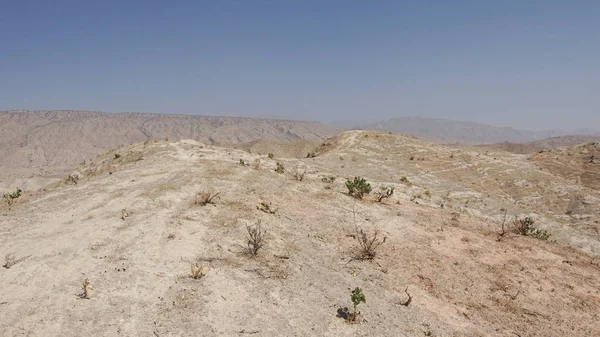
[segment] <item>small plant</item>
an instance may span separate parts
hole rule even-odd
[[[401,177],[400,182],[407,185],[411,185],[411,183],[407,177],[406,176],[402,176],[404,177]]]
[[[91,281],[87,278],[86,278],[83,283],[82,288],[82,292],[79,296],[82,298],[87,299],[89,299],[89,291],[94,289],[92,288]]]
[[[122,213],[121,219],[124,220],[129,216],[129,215],[128,211],[124,208],[121,213]]]
[[[77,184],[79,180],[79,176],[72,174],[67,177],[67,183],[71,183],[72,184],[77,185]]]
[[[361,288],[357,287],[351,292],[351,300],[353,304],[354,310],[351,318],[352,322],[356,322],[358,321],[358,317],[360,313],[357,308],[360,303],[366,303],[366,299],[364,294]]]
[[[349,194],[357,198],[362,198],[365,194],[369,194],[370,193],[372,189],[369,183],[367,183],[365,179],[360,177],[355,177],[353,181],[349,180],[347,180],[345,184],[349,191]]]
[[[306,159],[307,158],[312,158],[316,157],[316,153],[314,152],[311,152],[307,153]]]
[[[273,209],[271,203],[262,202],[261,201],[257,207],[258,211],[259,210],[269,214],[275,214],[277,210],[278,209]]]
[[[9,206],[13,204],[14,200],[19,198],[21,195],[22,190],[19,188],[18,188],[13,192],[11,193],[7,193],[3,195],[6,201]]]
[[[219,192],[205,191],[201,192],[198,192],[195,198],[194,203],[194,204],[202,206],[204,206],[208,204],[214,204],[216,199],[220,198],[219,197]]]
[[[260,219],[255,226],[246,226],[247,230],[247,241],[248,251],[252,257],[256,257],[259,250],[263,247],[264,243],[264,237],[267,231],[262,229]]]
[[[297,166],[295,167],[294,176],[297,181],[302,181],[305,175],[306,171],[305,169],[301,169]]]
[[[277,162],[276,165],[275,173],[276,172],[280,174],[283,174],[285,172],[285,168],[283,164],[279,162]]]
[[[515,228],[518,234],[525,236],[530,236],[542,240],[548,240],[550,236],[545,230],[543,231],[534,227],[534,220],[530,217],[526,217],[522,219],[515,218]]]
[[[194,279],[199,279],[206,275],[206,271],[207,272],[209,268],[205,266],[201,267],[196,263],[197,264],[191,264],[191,277]]]
[[[268,153],[268,157],[269,159],[273,159],[274,157],[273,153]]]
[[[246,166],[246,164],[244,160],[243,159],[239,159],[239,160],[238,164],[242,166]]]
[[[429,189],[426,189],[424,193],[427,197],[431,197],[431,193]]]
[[[366,232],[361,229],[359,231],[357,228],[355,237],[358,241],[360,250],[359,251],[357,258],[364,260],[371,260],[375,258],[377,249],[387,241],[385,235],[382,240],[379,236],[381,232],[377,229],[375,229],[372,235],[367,234]]]
[[[335,181],[336,177],[334,176],[330,176],[328,177],[324,177],[320,180],[323,182],[331,184]]]
[[[119,159],[121,156],[121,154],[117,153],[114,154],[114,159]]]
[[[7,253],[9,254],[5,255],[5,264],[2,266],[7,269],[8,269],[17,263],[16,257],[14,253]]]
[[[382,191],[376,192],[378,202],[382,202],[383,199],[389,198],[393,195],[394,191],[394,187],[380,187],[380,190]]]
[[[411,155],[410,158],[411,162],[412,161],[415,159],[414,155]]]

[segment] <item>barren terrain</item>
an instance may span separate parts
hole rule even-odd
[[[14,253],[16,264],[0,269],[0,336],[471,336],[600,336],[600,242],[599,227],[600,193],[595,182],[598,163],[592,158],[600,146],[597,142],[532,155],[465,147],[440,146],[410,137],[373,132],[352,131],[331,138],[315,148],[304,143],[284,146],[276,142],[260,142],[235,149],[188,140],[150,141],[125,146],[104,153],[81,166],[55,187],[35,192],[27,191],[10,206],[3,204],[0,216],[0,256]],[[372,233],[378,228],[386,239],[373,260],[360,260],[357,229]],[[515,234],[509,226],[513,216],[531,216],[537,229],[549,232],[550,240]],[[351,309],[350,290],[360,286],[367,298],[354,325],[338,315],[346,307]],[[247,252],[247,227],[259,223],[266,232],[264,246],[253,259]],[[349,195],[344,181],[361,175],[374,187],[362,200]],[[196,205],[198,191],[219,193],[213,204]],[[379,187],[395,187],[394,195],[379,202],[374,200]],[[204,267],[205,275],[197,279],[190,277],[190,266]],[[88,299],[79,297],[85,278],[92,284]],[[306,173],[301,181],[295,178],[296,169]],[[506,214],[507,233],[499,235]],[[258,209],[269,204],[274,214]],[[286,172],[275,172],[279,162]],[[311,158],[301,155],[308,150]]]
[[[101,153],[123,145],[149,140],[180,139],[193,139],[207,143],[219,142],[236,143],[244,143],[259,139],[270,139],[284,141],[306,140],[311,141],[322,141],[338,132],[332,128],[318,123],[310,122],[247,118],[156,114],[130,113],[115,114],[81,111],[0,111],[0,189],[19,187],[31,189],[53,181],[55,175],[64,174],[82,162],[91,159]],[[40,180],[40,175],[46,178]]]

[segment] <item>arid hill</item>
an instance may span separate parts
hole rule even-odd
[[[224,117],[130,113],[113,114],[97,112],[75,111],[5,111],[0,113],[0,188],[26,185],[27,181],[16,181],[14,179],[63,174],[85,160],[90,159],[101,153],[122,145],[156,139],[193,139],[207,143],[219,142],[244,143],[259,139],[272,139],[282,141],[292,141],[299,140],[320,141],[337,133],[334,129],[318,123],[295,121]]]
[[[260,143],[260,156],[252,147],[239,150],[187,140],[159,140],[126,145],[87,161],[56,187],[26,194],[0,206],[0,256],[7,256],[8,268],[0,268],[0,336],[15,336],[309,336],[600,336],[600,240],[599,229],[600,191],[571,176],[547,166],[555,152],[532,155],[437,145],[410,137],[353,130],[328,139],[314,150],[315,158],[296,158],[282,154],[305,150],[304,144],[286,149],[275,143]],[[345,182],[363,176],[373,189],[362,198],[351,196]],[[356,324],[345,320],[353,310],[349,295],[354,288],[361,287],[367,302],[359,304]],[[577,166],[593,148],[562,148],[559,159],[572,153],[574,161],[564,164]],[[253,258],[248,249],[254,247],[248,233],[261,224],[264,244]],[[362,230],[367,241],[381,243],[372,256],[361,248]],[[524,220],[528,227],[519,235],[513,217]],[[393,193],[379,202],[377,196],[393,187]],[[86,278],[94,289],[81,290]]]
[[[416,117],[402,117],[387,120],[362,123],[356,125],[351,123],[342,123],[349,128],[384,131],[412,135],[439,143],[450,144],[487,144],[507,142],[516,143],[525,143],[539,141],[552,137],[559,138],[571,134],[563,130],[545,130],[537,131],[517,129],[510,127],[500,127],[481,123],[440,119]],[[593,134],[600,138],[598,131],[586,129],[574,130],[572,134],[581,135]],[[591,141],[585,139],[580,142],[570,143],[566,142],[556,146],[573,145]],[[580,136],[569,136],[567,138],[575,138]]]

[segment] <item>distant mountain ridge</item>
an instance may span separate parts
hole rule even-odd
[[[111,113],[67,110],[61,111],[38,111],[15,110],[11,111],[0,111],[0,185],[10,179],[42,175],[61,174],[73,168],[84,160],[92,158],[101,153],[122,145],[150,140],[163,140],[192,139],[207,143],[244,143],[259,139],[272,139],[280,141],[294,141],[298,140],[321,141],[338,133],[336,129],[316,122],[294,121],[251,118],[139,113]]]
[[[413,135],[422,138],[439,143],[484,144],[499,143],[503,142],[524,143],[532,142],[548,138],[559,137],[570,135],[595,135],[600,136],[600,132],[589,129],[582,129],[569,132],[562,130],[554,130],[532,131],[517,129],[510,127],[499,127],[481,123],[417,117],[401,117],[387,120],[352,124],[351,122],[342,122],[339,124],[349,128],[363,130],[374,130]]]

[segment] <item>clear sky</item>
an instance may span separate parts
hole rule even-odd
[[[323,121],[417,116],[466,120],[533,129],[591,127],[600,130],[600,1],[554,0],[393,1],[261,0],[163,1],[83,1],[16,1],[0,0],[0,109],[63,109],[117,112],[128,111],[216,115],[265,116]]]

